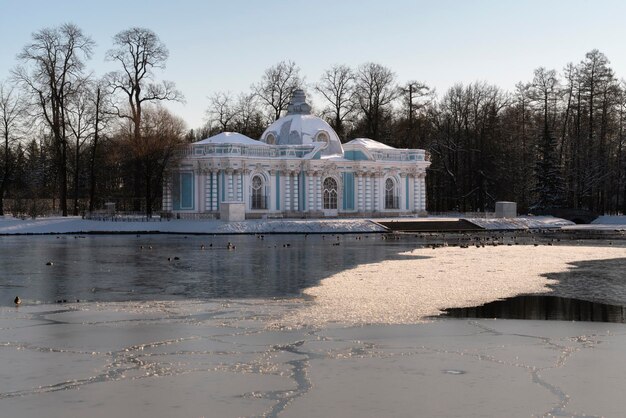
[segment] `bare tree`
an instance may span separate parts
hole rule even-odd
[[[359,108],[363,114],[365,124],[366,134],[374,139],[378,139],[385,114],[393,101],[397,97],[398,93],[395,83],[395,76],[391,70],[379,64],[373,63],[367,63],[360,66],[355,75],[355,93]]]
[[[51,130],[57,155],[57,161],[59,166],[60,188],[60,203],[63,216],[67,216],[67,137],[66,133],[67,123],[67,107],[68,97],[72,94],[74,86],[82,79],[85,65],[85,60],[91,57],[94,42],[75,25],[71,24],[64,24],[59,27],[43,29],[32,34],[33,42],[25,46],[18,56],[23,65],[16,68],[13,72],[15,79],[32,95],[40,110],[40,115]]]
[[[539,105],[543,116],[538,135],[538,156],[535,170],[536,182],[535,189],[536,199],[534,204],[536,208],[551,208],[558,207],[562,204],[563,194],[563,183],[558,156],[558,143],[554,133],[554,121],[556,117],[555,112],[551,113],[550,109],[555,109],[559,96],[559,83],[555,70],[546,70],[543,66],[535,69],[531,91],[532,97]]]
[[[209,97],[210,102],[207,114],[209,118],[208,123],[212,127],[213,123],[217,123],[217,129],[221,132],[226,132],[232,130],[237,114],[236,106],[233,102],[232,96],[230,92],[218,92]]]
[[[12,87],[4,82],[0,82],[0,132],[2,140],[2,152],[0,188],[0,216],[4,215],[4,197],[7,191],[15,166],[15,150],[12,149],[19,136],[21,119],[24,115],[24,102],[16,92],[13,85]]]
[[[609,106],[614,99],[612,92],[616,87],[613,71],[609,66],[610,62],[604,54],[596,49],[586,53],[584,60],[579,65],[579,72],[582,95],[586,105],[587,113],[587,142],[584,147],[585,153],[585,162],[583,170],[583,181],[585,185],[583,189],[583,194],[590,202],[590,207],[594,210],[605,210],[607,198],[604,192],[608,166],[605,161],[607,153],[606,137],[607,133],[606,126]]]
[[[158,105],[147,108],[142,123],[142,130],[143,134],[139,143],[130,142],[135,155],[140,155],[144,161],[147,185],[146,192],[147,206],[151,208],[160,201],[159,197],[163,187],[163,182],[166,171],[170,163],[175,157],[175,150],[184,143],[185,125],[183,120],[173,115],[163,107]]]
[[[324,72],[321,77],[315,88],[327,101],[328,105],[323,112],[329,119],[330,124],[340,137],[345,139],[346,130],[344,125],[349,119],[355,110],[354,91],[354,73],[347,65],[334,65]]]
[[[301,88],[303,81],[299,74],[300,70],[293,61],[282,61],[264,71],[262,79],[259,83],[252,86],[254,92],[268,110],[272,120],[276,120],[280,118],[282,110],[286,110],[294,90]]]
[[[534,77],[531,90],[531,96],[536,103],[540,106],[543,117],[543,126],[552,129],[552,126],[554,116],[550,111],[555,108],[555,104],[558,100],[559,84],[555,70],[548,70],[543,67],[539,67],[534,72]]]
[[[102,79],[93,86],[90,98],[93,111],[93,141],[92,139],[89,167],[90,176],[89,195],[89,212],[93,212],[95,204],[96,186],[96,160],[103,129],[105,129],[110,119],[110,113],[106,107],[107,99],[107,90],[103,87],[104,81]]]
[[[79,183],[81,164],[80,159],[83,146],[87,141],[93,137],[95,113],[91,96],[93,93],[89,82],[86,81],[76,86],[74,94],[72,94],[67,102],[67,123],[70,134],[74,141],[73,190],[73,207],[72,212],[75,217],[79,214]]]
[[[121,65],[122,69],[108,74],[107,78],[111,93],[124,98],[125,106],[120,103],[114,103],[113,108],[118,117],[127,119],[131,122],[133,140],[139,144],[142,139],[142,106],[146,103],[172,100],[179,101],[183,99],[182,95],[175,87],[174,83],[169,81],[154,82],[154,69],[164,69],[169,53],[167,48],[153,31],[145,28],[134,27],[115,34],[113,40],[114,48],[109,50],[106,56],[109,61],[114,61]],[[141,178],[143,173],[145,190],[146,215],[151,216],[152,211],[150,183],[148,179],[147,167],[141,159],[137,158],[135,163],[134,184],[135,199],[134,208],[137,212],[141,209],[140,202],[137,198],[141,197]]]
[[[418,113],[429,105],[434,99],[434,91],[423,82],[413,81],[409,81],[399,88],[399,93],[403,109],[406,115],[406,129],[404,134],[406,137],[405,141],[406,146],[415,148],[417,145],[417,139],[421,130],[419,122]]]
[[[258,108],[258,102],[254,93],[241,93],[237,98],[235,106],[235,125],[236,131],[252,138],[259,138],[262,134],[265,126],[262,115]]]

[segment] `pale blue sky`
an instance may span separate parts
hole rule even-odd
[[[248,91],[251,84],[258,81],[266,68],[282,60],[293,60],[298,64],[309,83],[317,81],[323,71],[338,62],[354,66],[370,61],[385,65],[395,72],[399,82],[416,79],[435,87],[440,94],[455,83],[484,80],[510,90],[519,81],[531,80],[533,69],[540,66],[561,70],[566,62],[579,62],[590,49],[597,48],[606,54],[619,77],[626,77],[626,1],[549,1],[408,1],[390,0],[230,1],[149,1],[132,0],[80,1],[0,0],[0,79],[5,79],[16,62],[15,56],[36,30],[66,22],[76,23],[99,44],[88,67],[100,76],[113,67],[104,61],[104,52],[111,47],[111,36],[131,26],[148,27],[157,33],[170,50],[168,66],[158,77],[174,81],[186,97],[187,104],[171,106],[172,110],[185,119],[191,128],[202,125],[209,94],[219,90]]]

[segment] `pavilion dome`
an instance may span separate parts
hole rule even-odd
[[[343,149],[339,137],[329,124],[319,117],[310,114],[311,106],[306,103],[306,98],[305,93],[299,89],[294,91],[292,98],[288,107],[287,115],[278,119],[267,128],[261,137],[261,142],[271,145],[307,145],[317,143],[324,143],[321,155],[322,157],[343,156]]]

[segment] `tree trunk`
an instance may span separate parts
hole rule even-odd
[[[62,213],[63,218],[68,216],[67,203],[67,146],[64,139],[61,146],[61,156],[60,179],[61,183],[60,198],[60,206]]]
[[[152,215],[152,165],[150,161],[146,161],[146,174],[145,178],[146,194],[145,198],[146,208],[146,217],[151,219]]]
[[[80,138],[77,137],[76,141],[75,158],[74,182],[73,195],[74,193],[73,206],[73,215],[78,217],[78,201],[79,187],[78,183],[79,179],[79,165],[80,143]]]
[[[89,205],[89,213],[93,212],[94,208],[95,194],[95,163],[97,152],[97,148],[99,137],[99,124],[100,98],[101,92],[99,86],[96,90],[96,101],[95,116],[94,137],[90,161],[90,182]]]
[[[5,128],[4,142],[5,147],[4,154],[4,169],[2,181],[0,184],[0,216],[4,216],[4,197],[7,184],[9,176],[9,138],[8,129]]]
[[[135,99],[136,113],[134,117],[134,136],[136,155],[135,154],[134,181],[133,212],[141,212],[141,196],[142,160],[141,151],[142,147],[141,140],[141,103],[139,97],[139,92],[137,92]]]

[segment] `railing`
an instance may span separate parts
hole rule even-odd
[[[179,149],[177,154],[181,157],[229,156],[235,156],[265,158],[272,158],[285,157],[302,158],[316,149],[316,145],[283,145],[277,146],[257,145],[235,144],[205,144],[203,145],[189,145]],[[430,161],[430,154],[424,150],[386,149],[384,150],[371,150],[370,152],[374,160],[383,161]]]
[[[426,158],[430,156],[423,150],[374,150],[370,152],[374,159],[380,161],[428,161]]]
[[[302,158],[316,149],[316,145],[281,145],[269,146],[265,145],[209,144],[202,145],[190,145],[179,149],[177,154],[181,157],[229,156],[253,157],[262,158],[272,158],[287,157]],[[371,154],[375,161],[430,161],[430,154],[423,150],[416,150],[392,149],[390,150],[372,150]]]
[[[192,145],[184,147],[178,150],[178,155],[182,157],[226,156],[238,156],[266,158],[289,157],[301,158],[313,151],[317,147],[314,145],[276,146],[247,145],[219,144],[205,144],[203,145]]]
[[[125,212],[119,211],[113,212],[104,210],[100,210],[85,214],[85,219],[100,221],[125,222],[160,222],[164,220],[169,220],[170,214],[166,213],[162,213],[154,214],[148,218],[145,213],[139,212]]]

